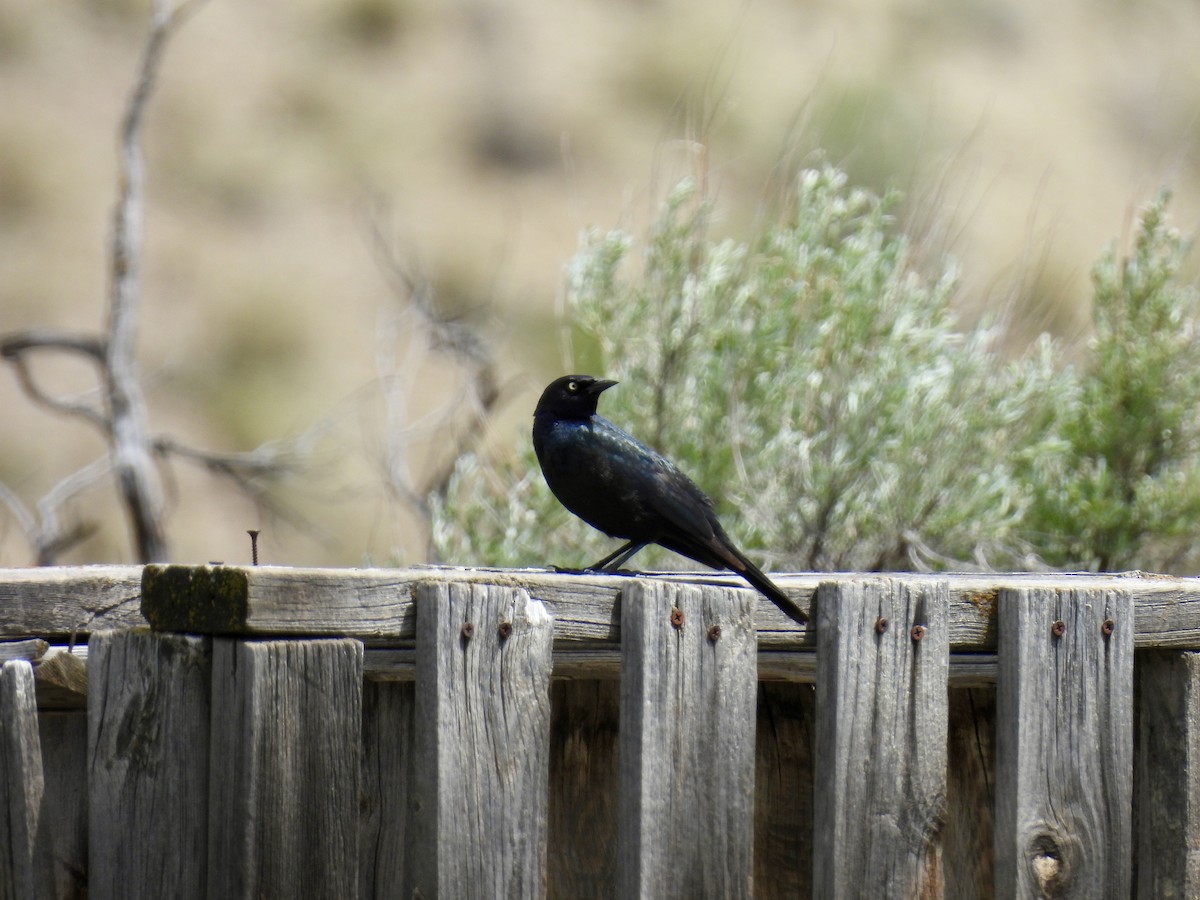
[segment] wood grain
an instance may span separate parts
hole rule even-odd
[[[220,714],[213,717],[210,759],[212,770],[208,808],[208,896],[226,898],[353,896],[358,888],[361,718],[362,704],[362,645],[347,639],[279,641],[213,640],[212,705]]]
[[[85,707],[88,690],[88,672],[85,653],[68,652],[65,648],[56,648],[49,652],[39,661],[35,670],[35,682],[39,709],[81,709]]]
[[[146,566],[141,607],[147,620],[159,629],[205,633],[271,636],[306,635],[346,635],[379,645],[411,642],[415,636],[414,590],[423,580],[520,588],[543,603],[554,619],[556,643],[619,643],[621,595],[631,586],[652,581],[728,587],[746,591],[754,607],[759,649],[815,649],[815,630],[794,623],[768,601],[731,576],[704,572],[648,573],[644,575],[567,574],[535,569],[493,569],[428,566],[405,569],[309,569],[277,567],[186,567]],[[1106,589],[1127,591],[1135,598],[1137,645],[1200,649],[1200,579],[1142,575],[988,574],[896,575],[890,577],[914,588],[945,580],[949,585],[948,621],[950,648],[955,651],[994,652],[996,648],[996,609],[1002,589]],[[821,582],[850,583],[863,577],[857,574],[779,574],[772,576],[802,607],[811,608]]]
[[[995,689],[951,689],[949,710],[947,814],[943,843],[944,897],[948,900],[985,900],[993,895],[994,880],[994,840],[993,813],[995,794]]]
[[[814,761],[815,723],[815,690],[811,684],[769,683],[759,685],[757,710],[755,795],[754,894],[761,900],[784,900],[812,896],[814,781],[818,774]]]
[[[35,848],[43,802],[44,782],[40,737],[38,730],[33,672],[29,661],[17,660],[4,663],[0,670],[0,896],[8,900],[38,900],[49,895],[49,872],[38,864]]]
[[[364,684],[362,734],[362,792],[360,818],[358,876],[359,880],[358,900],[386,900],[397,895],[398,887],[406,883],[410,861],[407,848],[412,838],[411,822],[413,757],[415,744],[415,686],[413,682],[368,682]]]
[[[424,584],[417,590],[417,647],[416,716],[418,736],[414,778],[416,817],[410,849],[412,881],[403,896],[446,898],[540,897],[545,895],[550,704],[549,693],[553,624],[543,604],[520,589],[466,583]]]
[[[1137,654],[1138,705],[1136,799],[1136,884],[1138,897],[1185,898],[1200,896],[1200,652],[1148,651]]]
[[[949,642],[947,622],[948,586],[943,580],[918,584],[883,578],[822,585],[818,600],[817,759],[820,777],[815,778],[814,895],[824,897],[941,897],[943,889],[941,832],[946,813]],[[913,637],[913,628],[923,629],[919,640]]]
[[[755,700],[756,685],[754,612],[758,603],[747,592],[708,585],[682,585],[639,581],[626,590],[621,696],[618,897],[636,898],[752,897]]]
[[[1133,606],[1129,592],[1110,589],[1038,589],[1005,590],[1000,596],[1000,670],[997,688],[997,753],[995,835],[996,896],[1008,897],[1053,896],[1089,898],[1128,898],[1131,888],[1131,838],[1133,698]],[[1104,622],[1113,623],[1111,635],[1104,635]]]
[[[616,679],[599,681],[559,680],[551,685],[552,715],[549,768],[548,841],[548,897],[564,899],[617,896],[618,768],[618,733],[620,717],[620,682]]]
[[[49,648],[48,642],[39,638],[32,638],[23,640],[0,642],[0,664],[13,660],[35,661],[41,658]]]
[[[37,864],[49,873],[52,897],[62,900],[88,900],[88,725],[86,711],[43,711],[38,714],[45,785],[36,849]]]
[[[88,712],[89,856],[88,889],[90,898],[206,898],[206,851],[209,778],[210,642],[206,638],[125,630],[93,633],[89,642],[90,689]]]
[[[0,637],[40,637],[51,641],[84,640],[91,631],[145,625],[139,607],[143,569],[139,566],[82,566],[78,567],[45,567],[21,569],[0,569]]]

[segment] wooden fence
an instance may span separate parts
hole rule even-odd
[[[636,897],[1197,897],[1200,889],[1200,580],[1143,576],[780,576],[780,584],[812,613],[809,628],[798,627],[755,593],[717,575],[573,576],[530,570],[342,570],[153,566],[0,570],[0,753],[0,896],[17,898]]]

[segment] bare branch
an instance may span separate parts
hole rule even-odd
[[[375,260],[396,298],[416,312],[428,336],[429,348],[447,356],[467,374],[467,402],[471,415],[466,417],[447,415],[443,429],[446,435],[438,441],[444,449],[430,471],[418,483],[391,466],[389,476],[392,489],[418,512],[428,526],[430,516],[429,501],[431,497],[444,495],[458,459],[479,440],[492,413],[502,401],[506,386],[499,382],[494,352],[488,342],[470,324],[442,310],[437,304],[432,285],[427,279],[417,279],[401,261],[380,223],[379,203],[366,216]],[[402,455],[407,448],[397,447],[393,455]],[[390,438],[398,441],[402,436],[393,433]]]
[[[102,366],[106,350],[103,339],[91,335],[65,332],[49,329],[29,329],[0,337],[0,356],[13,366],[20,386],[33,402],[53,412],[85,419],[107,437],[110,432],[108,419],[96,405],[77,396],[71,397],[53,395],[43,390],[36,380],[26,358],[35,351],[46,350],[81,354]]]
[[[8,506],[35,552],[37,565],[51,565],[59,555],[90,536],[96,531],[96,524],[88,522],[76,522],[64,527],[59,521],[59,511],[72,497],[95,484],[109,472],[109,460],[105,455],[59,481],[38,503],[36,516],[5,483],[0,482],[0,500]]]
[[[157,463],[176,459],[196,465],[229,482],[269,514],[307,528],[304,518],[270,495],[270,482],[298,468],[300,439],[263,445],[250,453],[219,453],[193,448],[171,438],[150,436],[146,405],[137,369],[136,352],[144,203],[144,163],[140,143],[143,123],[169,39],[204,0],[186,0],[178,5],[156,0],[150,29],[119,127],[118,182],[109,253],[109,283],[106,333],[100,336],[38,327],[0,337],[0,357],[10,362],[25,393],[42,408],[86,420],[104,434],[109,454],[58,482],[31,511],[9,487],[0,483],[0,501],[9,508],[43,565],[91,533],[95,526],[84,523],[61,526],[59,512],[70,498],[103,477],[113,473],[132,534],[135,555],[143,562],[165,558],[167,549],[164,522],[164,477],[170,477],[170,469]],[[82,396],[59,396],[43,389],[35,377],[29,358],[42,351],[76,354],[94,361],[100,372],[99,402],[89,402]]]
[[[105,370],[105,398],[111,429],[112,464],[129,517],[137,557],[144,562],[166,559],[167,547],[164,528],[162,486],[154,466],[146,420],[145,401],[137,375],[135,353],[144,199],[144,161],[139,143],[141,126],[168,41],[182,22],[198,5],[200,0],[189,0],[172,9],[162,0],[156,0],[151,30],[124,114],[120,133],[119,184],[110,251],[110,283]]]
[[[157,456],[164,459],[175,458],[201,468],[213,475],[228,481],[241,493],[251,500],[261,513],[284,522],[305,533],[316,534],[316,530],[308,519],[296,509],[273,496],[270,489],[273,484],[300,470],[302,460],[306,460],[310,451],[303,445],[311,441],[312,435],[307,433],[297,438],[268,442],[251,451],[224,453],[199,449],[181,443],[172,438],[161,436],[154,440],[154,449]]]
[[[0,357],[7,359],[16,358],[29,351],[44,349],[78,353],[90,358],[98,364],[103,362],[106,351],[104,340],[100,337],[86,333],[65,331],[57,329],[38,327],[10,333],[0,338]]]

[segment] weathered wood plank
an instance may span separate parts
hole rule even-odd
[[[414,780],[416,822],[410,848],[412,881],[402,895],[430,898],[542,897],[546,891],[548,763],[550,715],[549,692],[553,623],[542,604],[520,589],[469,584],[426,583],[417,588],[417,720],[419,724]]]
[[[588,681],[620,680],[620,648],[604,645],[594,648],[578,644],[556,645],[553,655],[552,679]],[[757,657],[758,681],[763,682],[783,682],[815,684],[817,672],[817,655],[814,651],[796,650],[759,650]],[[364,659],[364,675],[369,681],[414,681],[416,669],[416,648],[367,647]],[[950,657],[949,683],[952,688],[990,687],[995,685],[998,670],[997,655],[985,653],[953,653]]]
[[[628,579],[611,576],[572,576],[509,570],[437,568],[387,569],[296,569],[263,566],[247,568],[223,567],[147,566],[143,586],[142,611],[155,628],[260,636],[315,634],[354,636],[364,640],[413,640],[416,634],[415,587],[432,579],[446,582],[526,589],[532,596],[556,607],[556,639],[617,640],[618,590]]]
[[[674,585],[663,582],[635,581],[626,589],[622,623],[624,636],[621,691],[618,897],[632,898],[748,897],[752,895],[755,701],[756,687],[754,610],[758,604],[748,592],[713,586]]]
[[[416,632],[411,592],[422,580],[517,587],[543,602],[555,620],[556,642],[619,643],[620,592],[641,581],[723,585],[745,589],[753,597],[760,649],[795,649],[815,647],[813,631],[795,623],[736,578],[715,573],[649,573],[645,576],[568,574],[535,569],[471,569],[448,567],[419,567],[407,569],[295,569],[280,567],[201,567],[147,566],[143,587],[142,611],[156,629],[269,636],[300,635],[346,635],[374,643],[412,642]],[[951,586],[947,622],[952,650],[994,652],[996,647],[996,608],[1001,589],[1123,589],[1136,598],[1137,646],[1200,647],[1200,579],[1147,576],[1137,573],[1123,575],[999,574],[895,575],[896,580],[916,586],[944,579]],[[846,582],[862,578],[854,574],[774,575],[779,584],[804,607],[809,606],[821,581]]]
[[[428,578],[521,587],[545,603],[555,618],[557,641],[619,641],[619,596],[624,584],[649,579],[743,586],[735,577],[708,572],[649,573],[644,577],[561,574],[541,569],[469,569],[450,567],[417,567],[406,569],[314,569],[275,567],[192,566],[186,567],[87,566],[0,569],[0,607],[7,612],[0,624],[0,637],[64,639],[103,629],[140,625],[146,621],[138,610],[140,594],[149,586],[149,596],[141,599],[161,630],[269,635],[348,635],[371,641],[413,639],[412,586]],[[1134,573],[1114,576],[1008,573],[894,576],[909,583],[944,577],[952,590],[949,617],[952,649],[995,651],[995,608],[1000,589],[1028,587],[1128,590],[1135,599],[1136,645],[1200,649],[1200,580]],[[794,648],[813,644],[813,635],[790,621],[765,599],[755,596],[759,641],[762,648]],[[852,580],[860,576],[849,574],[777,574],[773,576],[802,607],[810,604],[820,581]],[[223,592],[233,585],[233,592],[217,602],[203,572],[215,573]],[[199,618],[208,622],[205,628],[189,626]]]
[[[815,690],[810,684],[773,683],[760,685],[758,693],[756,742],[754,868],[754,896],[760,900],[784,900],[814,896],[812,887],[814,762]]]
[[[35,670],[35,681],[38,704],[40,709],[85,709],[88,687],[88,676],[85,653],[70,652],[65,648],[55,648],[40,660]]]
[[[26,640],[0,642],[0,664],[14,660],[36,661],[44,655],[49,647],[48,641],[38,638],[24,639]]]
[[[1149,898],[1187,898],[1200,896],[1200,652],[1142,651],[1137,660],[1138,702],[1136,805],[1136,874],[1137,896]]]
[[[67,712],[38,712],[45,787],[35,853],[38,865],[51,874],[51,897],[61,900],[86,900],[88,877],[88,790],[87,782],[88,726],[86,710]]]
[[[994,838],[993,821],[995,774],[995,691],[984,689],[955,689],[950,689],[950,710],[947,758],[948,762],[947,815],[943,835],[944,900],[980,900],[991,897],[994,889]]]
[[[818,596],[817,767],[821,774],[815,784],[814,894],[823,897],[940,897],[943,889],[941,829],[946,810],[947,685],[949,650],[947,619],[948,585],[944,580],[914,584],[889,578],[822,585]]]
[[[620,717],[620,683],[616,679],[601,681],[560,680],[551,684],[552,718],[550,745],[550,784],[548,810],[548,897],[566,899],[617,896],[618,732]]]
[[[88,710],[89,855],[88,889],[90,898],[206,898],[205,880],[207,823],[210,666],[209,639],[197,637],[151,633],[143,629],[93,633],[89,641],[90,690]]]
[[[362,796],[359,839],[359,900],[384,900],[395,896],[408,877],[409,860],[407,849],[410,838],[410,808],[412,804],[412,775],[415,735],[415,690],[413,682],[368,682],[364,685],[362,727]]]
[[[26,660],[5,662],[0,669],[0,896],[6,900],[35,900],[49,896],[49,872],[38,864],[35,848],[43,802],[44,780],[32,666]]]
[[[0,568],[0,608],[5,612],[0,618],[0,637],[39,637],[52,640],[84,639],[91,631],[145,625],[139,609],[142,566],[81,566],[81,567]]]
[[[1002,591],[999,604],[999,681],[997,687],[997,755],[995,833],[996,896],[1004,897],[1054,896],[1088,898],[1128,898],[1131,886],[1131,833],[1133,697],[1133,608],[1129,593],[1114,589],[1060,590],[1039,589]]]
[[[255,642],[213,638],[211,768],[208,814],[208,896],[226,898],[353,896],[357,888],[362,682],[362,644],[348,639]]]

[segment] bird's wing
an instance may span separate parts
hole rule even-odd
[[[712,502],[695,483],[672,462],[644,445],[636,442],[641,454],[635,480],[638,486],[636,501],[645,520],[656,522],[659,532],[654,540],[666,547],[714,568],[739,568],[739,560],[726,549],[729,542],[717,520]]]

